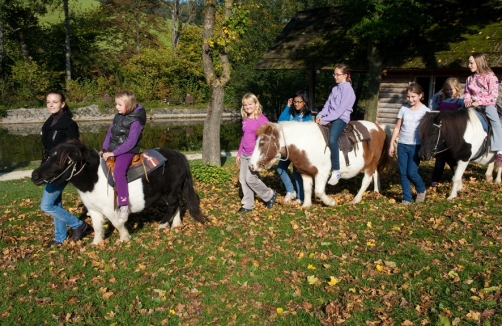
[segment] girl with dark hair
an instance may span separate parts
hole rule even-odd
[[[65,97],[60,91],[49,91],[46,96],[46,105],[51,115],[46,121],[42,127],[42,136],[43,150],[42,165],[48,158],[53,148],[59,144],[67,140],[79,138],[79,131],[77,123],[72,120],[72,115],[65,101]],[[67,236],[67,225],[73,229],[72,240],[76,242],[82,238],[85,232],[90,226],[85,222],[78,219],[67,211],[62,206],[62,193],[68,182],[61,182],[59,183],[46,183],[40,205],[42,211],[51,215],[54,219],[55,235],[55,239],[48,244],[48,247],[59,246],[64,242]]]
[[[423,181],[418,172],[420,160],[418,154],[420,149],[421,141],[419,135],[419,126],[426,112],[431,110],[420,102],[424,94],[422,87],[416,83],[411,83],[407,88],[407,104],[403,105],[398,112],[397,122],[393,132],[389,148],[389,154],[392,158],[395,152],[394,143],[399,135],[398,147],[397,145],[398,162],[401,184],[403,192],[403,198],[402,205],[410,205],[412,201],[411,182],[415,185],[417,193],[416,203],[424,202],[426,193],[426,189]]]
[[[329,139],[329,146],[331,154],[331,158],[332,170],[330,179],[327,184],[336,185],[341,177],[340,169],[338,139],[339,137],[350,120],[350,115],[352,112],[356,97],[351,84],[350,69],[348,65],[344,64],[339,64],[335,67],[333,76],[337,84],[333,88],[331,93],[323,108],[317,116],[316,123],[323,125],[331,123]]]
[[[279,123],[286,121],[311,122],[313,121],[312,115],[309,106],[309,101],[307,91],[300,90],[295,93],[293,97],[288,99],[287,105],[281,114],[278,119]],[[293,174],[295,179],[297,192],[294,188],[288,173],[288,169],[291,161],[282,156],[278,164],[277,171],[286,189],[286,194],[284,198],[284,202],[288,202],[295,199],[298,196],[297,202],[302,204],[304,199],[303,182],[301,175],[293,165]]]

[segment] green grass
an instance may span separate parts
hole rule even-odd
[[[70,12],[77,10],[79,11],[83,11],[87,10],[91,8],[97,8],[99,5],[99,1],[95,0],[79,0],[77,1],[69,1],[69,8]],[[57,9],[40,18],[40,22],[51,24],[60,22],[64,21],[64,15],[62,1]]]
[[[68,242],[58,249],[44,249],[43,244],[52,239],[52,220],[38,209],[42,189],[25,180],[0,182],[0,238],[2,287],[0,293],[5,299],[0,302],[0,324],[36,325],[42,320],[49,324],[116,325],[251,325],[385,325],[500,325],[502,321],[502,271],[500,212],[502,208],[500,186],[482,182],[484,170],[474,165],[466,172],[465,189],[454,202],[446,200],[451,184],[446,182],[428,192],[425,205],[399,206],[401,191],[397,175],[383,175],[383,194],[366,193],[359,205],[347,205],[359,189],[361,177],[341,181],[336,187],[328,186],[327,192],[339,202],[336,207],[325,207],[317,199],[309,210],[303,211],[296,206],[284,204],[281,197],[270,211],[257,199],[254,212],[243,215],[235,214],[240,205],[238,171],[234,159],[226,159],[224,168],[232,172],[232,180],[222,185],[195,183],[204,212],[213,218],[210,224],[198,225],[188,215],[182,228],[172,231],[156,229],[164,208],[158,205],[140,214],[132,214],[128,226],[133,239],[127,243],[118,243],[118,234],[110,227],[104,244],[92,246],[92,233],[77,244]],[[84,209],[74,189],[69,186],[64,195],[64,204],[77,216],[85,218]],[[284,194],[284,188],[273,170],[260,174],[266,184]],[[431,175],[433,165],[421,163],[421,175]],[[452,178],[448,170],[444,179]]]

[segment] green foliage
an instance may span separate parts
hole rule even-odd
[[[215,166],[210,164],[203,164],[199,161],[194,161],[190,163],[191,169],[192,174],[194,178],[203,183],[210,184],[221,184],[231,181],[232,175],[229,170],[219,166]]]
[[[23,105],[33,105],[44,100],[44,96],[49,88],[54,87],[53,82],[59,73],[47,70],[45,65],[40,65],[31,59],[27,61],[17,60],[12,68],[12,85],[17,91],[18,98],[23,99]]]

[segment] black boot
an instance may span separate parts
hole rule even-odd
[[[79,227],[75,229],[73,229],[73,232],[71,238],[74,242],[76,242],[81,239],[84,235],[88,228],[90,228],[90,225],[85,222],[83,222],[83,224]]]

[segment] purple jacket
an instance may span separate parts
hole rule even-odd
[[[135,148],[140,138],[143,128],[143,126],[139,120],[135,120],[137,121],[132,122],[130,126],[129,133],[127,137],[127,140],[118,147],[112,153],[116,156],[129,152]],[[109,148],[111,139],[112,131],[114,125],[113,122],[109,128],[102,147],[105,150]],[[138,103],[136,108],[133,112],[145,109],[140,105]]]
[[[332,91],[322,110],[318,113],[318,117],[321,117],[321,124],[324,125],[335,120],[340,119],[347,123],[350,121],[350,115],[352,112],[356,97],[353,88],[349,82],[343,82],[333,87]]]
[[[259,127],[264,124],[270,121],[262,114],[260,114],[257,119],[247,118],[242,121],[242,126],[243,136],[242,136],[239,148],[237,155],[239,157],[243,154],[247,156],[252,155],[256,142],[257,138],[256,132]]]

